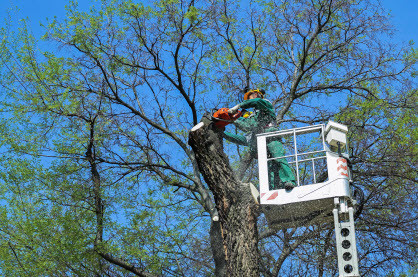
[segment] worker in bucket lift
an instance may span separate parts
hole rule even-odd
[[[224,137],[228,140],[238,145],[249,146],[252,154],[256,157],[257,153],[256,146],[256,134],[268,132],[277,131],[277,128],[274,127],[275,115],[274,108],[270,101],[264,99],[265,91],[258,89],[254,89],[245,92],[244,97],[244,101],[230,109],[229,109],[228,113],[233,114],[237,113],[239,109],[253,109],[253,112],[244,112],[242,117],[241,117],[234,122],[237,128],[247,133],[246,136],[224,132]],[[272,160],[268,163],[269,181],[270,189],[279,189],[284,188],[288,190],[296,187],[294,175],[286,159],[282,158],[283,159]],[[269,158],[284,156],[284,149],[282,143],[276,139],[267,143],[267,147]]]

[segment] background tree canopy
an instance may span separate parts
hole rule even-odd
[[[69,5],[66,19],[48,21],[43,38],[34,38],[24,23],[8,22],[1,30],[0,120],[1,144],[0,167],[0,273],[5,276],[209,276],[224,274],[224,261],[216,242],[218,231],[210,220],[214,210],[213,193],[201,176],[192,150],[187,143],[189,130],[198,123],[204,112],[216,107],[231,107],[237,103],[239,91],[247,86],[264,88],[275,107],[279,129],[324,122],[330,119],[349,125],[355,183],[365,194],[364,208],[356,223],[360,271],[365,276],[396,276],[416,273],[417,237],[417,111],[416,65],[418,54],[412,43],[398,46],[391,41],[392,27],[378,1],[366,0],[226,1],[165,0],[149,2],[103,0],[95,3],[89,11],[78,10],[76,2]],[[285,230],[270,230],[261,215],[258,220],[259,274],[263,276],[337,276],[337,265],[332,228],[324,225]],[[246,149],[227,144],[224,149],[234,168],[238,168]],[[241,180],[257,182],[251,166]]]

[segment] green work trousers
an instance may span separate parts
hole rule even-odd
[[[277,159],[268,161],[269,183],[269,189],[280,189],[284,188],[284,184],[287,182],[295,183],[295,178],[292,170],[285,158],[280,158],[282,159]],[[271,158],[280,157],[285,155],[284,149],[282,144],[279,140],[275,140],[267,143],[267,149],[268,157]]]
[[[287,182],[291,182],[295,183],[295,178],[292,170],[285,158],[280,158],[282,159],[277,159],[268,161],[269,183],[269,189],[279,189],[284,188],[284,184]],[[257,148],[255,138],[255,134],[251,136],[249,140],[245,137],[241,135],[225,132],[224,136],[227,140],[239,145],[248,146],[250,147],[250,151],[257,157]],[[268,157],[271,158],[284,156],[284,149],[282,143],[278,139],[267,142],[267,149]],[[270,128],[266,132],[272,131]],[[276,129],[272,130],[275,131]]]

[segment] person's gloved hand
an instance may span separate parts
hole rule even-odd
[[[239,104],[233,107],[228,110],[228,114],[233,114],[237,113],[239,108],[240,108],[240,105]]]

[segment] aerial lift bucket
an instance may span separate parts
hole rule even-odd
[[[331,121],[326,125],[318,125],[260,134],[257,137],[259,172],[259,183],[260,193],[259,200],[270,228],[292,228],[317,224],[334,221],[334,225],[336,233],[337,250],[340,273],[341,277],[352,277],[359,276],[353,214],[356,202],[353,198],[350,186],[351,173],[348,166],[349,157],[346,134],[349,128],[341,124]],[[294,168],[297,186],[291,190],[279,189],[270,189],[268,163],[275,159],[286,159],[290,165]],[[276,139],[289,142],[291,151],[282,157],[270,157],[267,148],[268,142]],[[308,135],[320,133],[316,149],[306,149],[307,142],[302,138]],[[321,181],[317,172],[318,163],[327,164],[320,170],[325,170],[328,177]],[[307,173],[307,167],[311,168],[311,174]],[[311,180],[310,184],[305,182]]]

